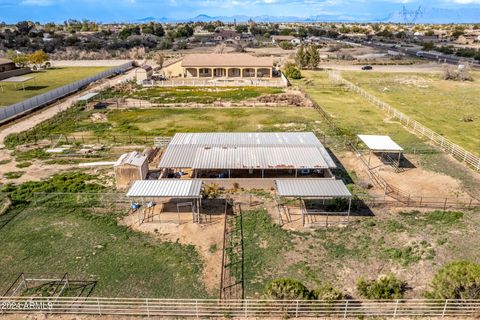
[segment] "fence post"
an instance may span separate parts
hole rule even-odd
[[[150,317],[149,306],[148,300],[149,300],[147,297],[145,302],[146,302],[147,313],[147,317]]]
[[[446,299],[445,302],[442,314],[442,318],[444,318],[446,312],[448,301],[448,299]]]
[[[298,312],[299,306],[299,302],[297,299],[296,304],[296,306],[295,317],[298,318]]]
[[[244,315],[245,318],[249,317],[248,316],[248,300],[245,300]]]
[[[196,314],[196,318],[199,319],[198,306],[198,300],[195,300]]]
[[[393,317],[395,318],[397,314],[397,312],[399,300],[397,298],[395,305],[395,307]]]
[[[347,317],[347,312],[348,308],[349,300],[346,300],[345,303],[344,315],[344,319],[348,318]]]
[[[100,298],[97,298],[97,302],[98,312],[99,315],[102,315],[101,310],[99,299]]]

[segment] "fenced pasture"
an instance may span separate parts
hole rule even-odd
[[[448,80],[443,80],[441,74],[411,74],[399,73],[395,74],[378,72],[371,73],[359,72],[342,72],[342,76],[399,111],[404,113],[412,119],[417,121],[442,136],[469,151],[475,154],[480,155],[480,118],[478,110],[478,102],[480,98],[480,72],[473,72],[474,81],[468,81],[460,82]]]
[[[466,150],[434,131],[426,127],[422,124],[414,120],[408,116],[398,111],[388,104],[380,100],[354,84],[342,78],[340,74],[334,72],[330,72],[329,75],[333,80],[344,85],[349,89],[359,94],[378,107],[386,111],[390,115],[415,132],[431,141],[463,163],[465,163],[474,169],[478,171],[480,170],[480,157]],[[470,134],[463,132],[463,135],[470,139]],[[476,141],[476,135],[472,131],[473,140]],[[474,113],[472,117],[477,116]]]
[[[21,85],[15,85],[12,83],[3,83],[0,85],[4,88],[0,90],[0,106],[7,106],[46,92],[78,80],[92,76],[108,69],[108,67],[59,67],[33,72],[27,75],[35,78],[25,84],[25,90],[23,90]]]
[[[339,318],[380,317],[398,318],[405,317],[436,317],[475,318],[480,312],[480,300],[386,300],[382,301],[368,300],[309,301],[297,300],[286,301],[272,300],[203,300],[146,299],[78,298],[38,298],[6,297],[0,298],[1,312],[6,314],[15,313],[73,314],[84,315],[116,315],[154,317],[172,317],[203,318],[213,317],[224,318],[313,318],[324,317]]]

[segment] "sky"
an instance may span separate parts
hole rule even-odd
[[[202,14],[213,16],[229,16],[236,15],[259,16],[265,15],[274,16],[291,16],[304,17],[320,15],[333,17],[343,20],[371,21],[385,17],[394,12],[401,11],[403,6],[412,11],[421,6],[448,9],[467,9],[471,8],[480,9],[480,0],[375,0],[371,1],[367,0],[235,0],[231,1],[227,0],[0,0],[0,21],[11,23],[23,20],[29,20],[43,22],[62,22],[68,18],[93,20],[101,22],[114,22],[135,21],[146,17],[182,19],[187,19]]]

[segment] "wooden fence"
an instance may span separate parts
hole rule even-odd
[[[240,300],[172,299],[109,298],[91,297],[86,298],[72,297],[0,297],[0,314],[40,313],[49,314],[106,315],[181,317],[218,317],[227,318],[238,317],[242,318],[253,317],[273,318],[328,317],[342,318],[359,317],[453,317],[457,318],[478,317],[480,313],[480,300],[428,300],[424,299],[396,300],[348,300],[328,301],[314,300],[310,301],[300,300]]]
[[[430,129],[384,102],[356,85],[345,79],[338,72],[330,71],[327,73],[332,81],[343,84],[349,89],[359,94],[376,106],[387,112],[392,117],[399,120],[403,125],[433,142],[443,150],[451,155],[461,162],[465,163],[476,170],[480,172],[480,157],[477,156],[466,150]]]

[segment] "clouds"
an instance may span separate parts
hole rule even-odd
[[[29,6],[50,6],[54,4],[54,1],[52,0],[24,0],[20,2],[20,5]]]

